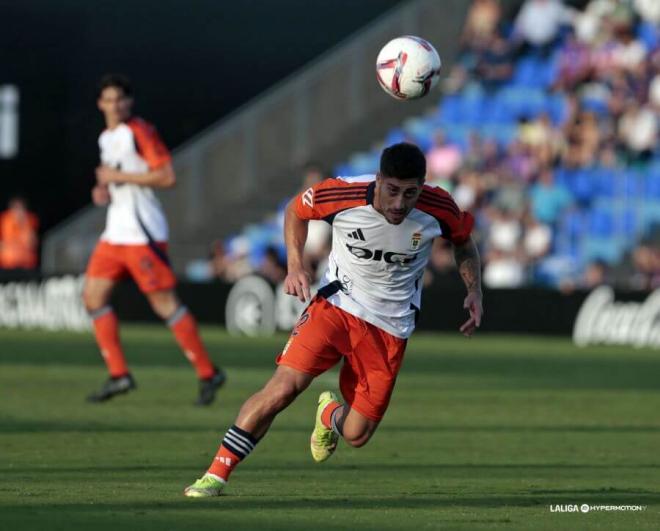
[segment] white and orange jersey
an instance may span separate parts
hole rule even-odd
[[[124,183],[110,183],[109,188],[111,200],[107,213],[105,230],[101,236],[101,240],[117,244],[145,244],[151,242],[166,242],[168,238],[168,225],[159,201],[150,187]],[[99,137],[99,143],[101,162],[118,170],[129,173],[141,173],[161,167],[171,161],[171,155],[153,126],[140,118],[134,117],[112,129],[106,129]]]
[[[459,245],[469,240],[474,222],[472,215],[460,210],[450,195],[440,188],[425,186],[415,206],[400,225],[392,225],[372,206],[376,175],[365,175],[360,177],[328,179],[298,195],[292,202],[296,213],[300,219],[323,219],[333,226],[332,248],[327,270],[322,280],[319,292],[331,303],[397,337],[406,338],[413,332],[421,301],[422,279],[431,251],[433,239],[439,236]]]

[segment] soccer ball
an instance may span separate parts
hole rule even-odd
[[[438,82],[441,65],[441,60],[437,52],[429,42],[419,37],[413,36],[402,36],[389,41],[381,50],[378,55],[376,69],[377,78],[382,88],[391,96],[400,100],[407,100],[420,98],[426,95]]]

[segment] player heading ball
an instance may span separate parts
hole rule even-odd
[[[425,185],[426,164],[424,156],[417,146],[401,142],[382,151],[379,174],[326,180],[301,193],[290,202],[286,212],[284,234],[287,248],[288,274],[285,280],[285,292],[302,300],[310,300],[310,274],[304,270],[302,257],[309,219],[321,219],[332,225],[332,248],[328,265],[319,290],[300,318],[283,350],[276,358],[277,368],[267,384],[243,404],[233,425],[227,432],[214,460],[205,475],[183,491],[189,497],[215,496],[221,494],[233,469],[252,452],[279,412],[286,408],[315,378],[341,361],[339,384],[343,402],[331,391],[321,392],[310,443],[312,458],[318,462],[324,461],[335,451],[339,438],[356,448],[365,445],[376,430],[386,411],[403,358],[407,339],[413,332],[420,307],[423,274],[430,255],[433,238],[442,237],[452,242],[457,266],[467,290],[464,306],[470,316],[460,329],[467,337],[481,324],[482,300],[479,254],[471,236],[474,220],[470,213],[461,211],[447,191]]]

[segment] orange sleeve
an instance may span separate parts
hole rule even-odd
[[[436,218],[440,224],[442,231],[442,237],[450,241],[456,245],[460,245],[466,242],[470,237],[474,224],[474,218],[469,212],[461,211],[449,193],[438,187],[425,186],[417,202],[416,208]]]
[[[138,118],[133,118],[127,124],[131,129],[135,139],[136,147],[140,155],[147,163],[151,170],[158,169],[171,161],[171,155],[168,149],[160,137],[154,126],[143,120]]]
[[[340,179],[327,179],[302,192],[293,199],[292,204],[294,211],[299,218],[308,220],[315,219],[324,219],[328,221],[337,213],[347,209],[365,205],[367,200],[367,190],[370,182],[349,183]]]

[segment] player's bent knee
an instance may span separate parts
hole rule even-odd
[[[367,444],[371,437],[372,433],[371,432],[367,432],[359,436],[351,438],[344,436],[345,441],[351,446],[355,448],[359,448]]]
[[[366,445],[375,431],[375,427],[368,426],[354,427],[351,429],[344,425],[343,438],[348,444],[356,448],[359,448]]]
[[[81,297],[83,304],[85,308],[88,312],[93,312],[103,307],[106,301],[91,289],[83,289]]]

